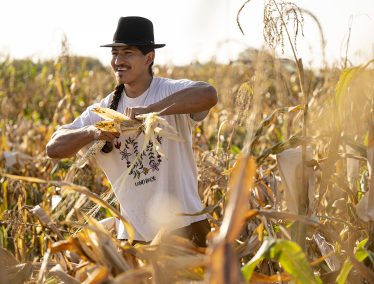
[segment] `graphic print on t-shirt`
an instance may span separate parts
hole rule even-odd
[[[127,168],[131,168],[128,176],[132,176],[136,186],[142,185],[156,180],[156,177],[154,176],[154,172],[159,171],[159,167],[162,161],[161,155],[155,151],[154,143],[151,141],[149,141],[145,149],[140,154],[141,146],[138,142],[138,138],[140,133],[136,134],[138,135],[128,137],[124,140],[115,142],[114,145],[118,152],[121,156],[121,160],[125,160]],[[156,139],[159,144],[162,145],[162,137],[157,134]],[[134,163],[135,159],[138,160]]]

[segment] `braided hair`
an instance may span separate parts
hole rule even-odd
[[[124,84],[121,84],[116,86],[112,100],[109,107],[111,108],[109,109],[117,110],[118,106],[122,93],[124,89]],[[107,141],[103,147],[101,151],[105,153],[108,153],[112,151],[113,149],[113,143],[108,141]]]

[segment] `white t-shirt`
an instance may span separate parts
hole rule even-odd
[[[164,116],[168,123],[175,128],[179,135],[183,138],[185,142],[179,142],[159,136],[157,138],[166,157],[161,157],[150,144],[141,154],[141,159],[134,166],[125,182],[125,186],[121,188],[115,188],[116,181],[129,166],[138,154],[143,144],[143,133],[134,132],[122,134],[118,140],[113,143],[113,150],[109,153],[99,152],[96,156],[96,160],[105,173],[112,186],[121,207],[121,213],[132,225],[136,232],[135,240],[151,241],[161,228],[165,228],[171,230],[179,228],[204,219],[207,215],[191,216],[178,216],[178,213],[195,213],[202,210],[203,206],[199,197],[197,187],[197,171],[192,148],[192,137],[191,132],[194,121],[190,117],[189,113]],[[180,90],[193,86],[196,82],[188,80],[174,80],[158,77],[154,77],[150,86],[143,94],[135,98],[126,97],[125,91],[121,97],[117,110],[123,114],[125,107],[146,106],[159,101]],[[91,111],[95,106],[108,107],[113,97],[113,92],[99,103],[89,107],[72,123],[62,127],[74,129],[94,124],[102,119]],[[127,239],[128,235],[121,222],[118,229],[118,239]]]

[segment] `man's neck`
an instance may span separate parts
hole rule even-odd
[[[154,77],[150,75],[142,79],[137,81],[133,83],[125,84],[125,87],[126,95],[131,98],[135,98],[141,95],[149,88],[153,78]]]

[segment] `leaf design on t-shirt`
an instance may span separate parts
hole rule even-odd
[[[121,145],[121,141],[119,141],[117,140],[114,145],[115,145],[115,148],[120,149]]]
[[[122,159],[126,159],[127,162],[129,162],[129,158],[132,154],[128,152],[128,148],[127,150],[126,147],[124,149],[120,151],[121,156],[122,155],[121,159],[124,160]]]
[[[159,113],[147,113],[149,114],[138,115],[137,118],[143,120],[143,127],[138,132],[138,136],[140,132],[144,133],[142,144],[139,151],[138,146],[137,137],[131,143],[134,149],[134,155],[130,158],[134,158],[130,164],[128,164],[127,168],[115,182],[114,187],[121,188],[126,186],[125,182],[128,177],[132,175],[135,178],[140,178],[141,173],[145,175],[150,174],[146,169],[144,172],[143,158],[147,156],[150,168],[154,171],[159,171],[159,166],[162,161],[161,157],[166,155],[162,152],[161,143],[162,141],[161,136],[170,139],[181,142],[185,140],[181,137],[180,137],[174,127],[169,124],[166,119],[159,116]],[[139,185],[143,184],[143,180],[139,181]]]

